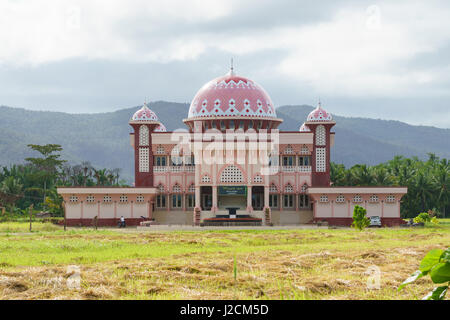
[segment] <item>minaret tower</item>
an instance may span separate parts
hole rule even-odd
[[[135,187],[153,187],[153,164],[152,141],[152,133],[161,125],[155,113],[147,107],[147,103],[144,103],[143,107],[134,114],[129,123],[133,127],[134,133],[133,141],[135,156]]]
[[[335,124],[330,113],[323,109],[319,100],[317,108],[312,111],[308,116],[305,124],[314,134],[313,139],[312,166],[312,187],[326,187],[330,186],[330,130]]]

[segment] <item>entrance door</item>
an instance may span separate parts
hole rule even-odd
[[[211,210],[212,204],[212,195],[210,194],[203,194],[202,197],[202,209],[205,210]]]
[[[262,210],[264,205],[264,187],[256,186],[252,188],[252,206],[254,210]]]

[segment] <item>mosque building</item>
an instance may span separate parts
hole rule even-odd
[[[128,121],[134,131],[130,135],[130,143],[134,151],[135,184],[131,187],[58,187],[58,193],[62,195],[67,225],[91,225],[95,216],[99,225],[117,225],[118,219],[123,215],[128,225],[137,225],[144,221],[162,225],[219,225],[223,226],[246,225],[296,225],[326,221],[331,225],[351,225],[354,205],[366,207],[368,216],[380,216],[383,225],[400,225],[400,205],[402,196],[407,192],[406,187],[335,187],[330,180],[330,149],[334,146],[335,135],[332,129],[335,124],[332,115],[319,104],[309,115],[298,131],[279,131],[278,126],[284,121],[277,117],[275,107],[268,93],[254,81],[238,75],[232,69],[227,75],[214,79],[203,86],[192,100],[187,117],[183,121],[187,129],[168,132],[155,113],[145,104]]]

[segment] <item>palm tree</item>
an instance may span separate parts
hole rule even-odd
[[[450,182],[449,177],[449,170],[448,166],[444,166],[440,165],[436,170],[433,176],[433,181],[436,187],[437,193],[437,197],[438,207],[442,208],[443,217],[446,218],[446,206],[448,205],[449,197],[449,193],[450,187],[449,189]]]
[[[342,164],[336,164],[332,162],[330,162],[330,179],[333,183],[333,185],[338,186],[344,185],[345,172],[346,170],[344,165]]]
[[[412,190],[415,195],[420,202],[422,212],[428,209],[426,206],[430,203],[433,196],[435,190],[435,186],[432,181],[429,175],[425,174],[422,170],[418,172],[413,181]]]
[[[87,177],[90,176],[91,176],[93,167],[89,161],[85,161],[81,163],[82,170],[83,174],[83,186],[86,186]]]
[[[374,181],[371,167],[366,166],[368,165],[362,164],[364,165],[357,165],[353,166],[351,170],[352,170],[353,177],[356,185],[363,186],[369,186],[374,184]]]
[[[14,176],[10,176],[3,180],[0,186],[0,200],[6,205],[10,206],[10,212],[13,213],[15,208],[16,201],[23,197],[23,186],[18,179],[17,180]]]
[[[395,182],[395,177],[390,174],[389,173],[387,169],[381,166],[377,167],[375,167],[372,173],[374,184],[380,186],[390,186],[394,184]]]

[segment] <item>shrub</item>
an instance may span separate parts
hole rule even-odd
[[[431,221],[431,217],[430,217],[429,213],[425,212],[423,212],[421,213],[413,219],[414,223],[424,223],[429,222]]]
[[[354,208],[353,215],[353,220],[352,227],[353,227],[359,230],[362,230],[369,226],[370,222],[369,218],[366,217],[367,211],[362,207],[358,205],[357,204]]]
[[[398,290],[402,289],[407,285],[424,276],[429,275],[433,283],[442,285],[435,288],[424,297],[423,300],[443,300],[448,290],[450,283],[450,248],[447,248],[447,250],[435,249],[428,252],[421,262],[418,270],[415,272],[399,286]]]

